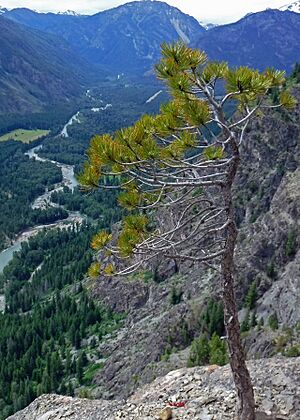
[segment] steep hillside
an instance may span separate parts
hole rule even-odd
[[[257,120],[249,132],[242,151],[243,161],[236,186],[235,197],[240,226],[240,234],[236,258],[237,272],[237,287],[241,321],[252,317],[257,327],[249,325],[246,340],[249,357],[269,356],[278,352],[300,351],[299,324],[299,298],[295,292],[299,287],[299,227],[300,189],[299,168],[300,156],[299,143],[300,135],[298,122],[300,109],[299,104],[297,110],[291,113],[283,111],[272,115],[266,114],[262,120]],[[94,395],[107,397],[128,396],[140,384],[147,383],[172,369],[185,366],[190,350],[185,350],[198,334],[210,326],[203,324],[203,319],[210,319],[209,308],[213,308],[214,314],[218,309],[216,305],[221,296],[220,283],[215,273],[188,263],[181,265],[177,274],[174,266],[162,263],[158,269],[155,278],[148,272],[137,274],[129,279],[108,279],[104,277],[88,283],[94,296],[114,310],[128,313],[125,326],[116,339],[109,340],[99,349],[105,360],[104,368],[93,378],[98,387]],[[255,281],[257,292],[254,307],[248,313],[245,307],[245,297]],[[272,317],[277,318],[278,328],[273,331],[269,324]],[[299,100],[300,94],[299,89],[294,92]],[[215,303],[209,302],[213,296]]]
[[[18,22],[34,28],[59,35],[65,38],[70,44],[74,46],[79,54],[93,63],[105,65],[112,71],[119,72],[141,73],[151,69],[154,63],[158,60],[161,43],[181,39],[185,42],[193,42],[205,30],[195,19],[164,3],[157,1],[153,2],[149,1],[127,3],[119,7],[102,12],[92,16],[77,16],[36,13],[28,9],[16,9],[6,13],[5,16]]]
[[[89,32],[88,36],[89,40],[88,48],[84,51],[84,56],[97,62],[108,66],[113,69],[117,69],[120,71],[139,71],[151,69],[152,64],[159,60],[160,48],[162,42],[169,42],[180,39],[187,43],[193,42],[198,34],[205,31],[195,19],[164,3],[160,2],[145,1],[128,3],[123,6],[97,14],[89,18],[85,21]]]
[[[29,112],[39,110],[46,104],[69,101],[80,94],[89,71],[83,60],[79,59],[65,41],[49,34],[45,34],[13,22],[0,16],[0,36],[1,40],[0,55],[0,113],[17,112]]]
[[[266,10],[266,11],[249,15],[235,23],[216,27],[211,29],[201,35],[196,43],[197,47],[206,51],[211,59],[216,60],[224,60],[235,66],[244,65],[260,69],[264,69],[271,66],[290,72],[296,61],[299,61],[300,57],[299,47],[300,43],[300,15],[289,11],[282,12],[277,10]]]

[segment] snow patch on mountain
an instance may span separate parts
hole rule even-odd
[[[67,11],[59,12],[56,14],[62,15],[77,16],[81,16],[81,15],[74,11],[70,10],[65,10]]]
[[[8,13],[8,9],[3,7],[0,5],[0,15],[2,15],[6,13],[7,11]]]
[[[206,22],[199,21],[200,25],[207,30],[211,29],[217,26],[218,26],[218,24],[208,23],[204,23]]]
[[[300,13],[300,0],[294,2],[293,3],[287,4],[279,8],[279,10],[284,11],[289,11],[297,13]]]

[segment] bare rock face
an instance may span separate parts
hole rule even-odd
[[[266,213],[261,215],[253,224],[248,224],[242,227],[241,232],[242,238],[237,254],[239,286],[241,291],[243,285],[248,285],[255,281],[259,290],[260,298],[256,307],[257,316],[267,321],[269,316],[276,311],[279,321],[288,326],[293,327],[300,319],[300,298],[298,293],[300,282],[300,272],[299,265],[300,257],[298,240],[300,232],[299,218],[300,198],[300,168],[293,172],[287,173],[282,179],[271,201],[269,209]]]
[[[158,378],[152,383],[137,390],[134,395],[127,400],[115,401],[76,399],[55,395],[43,395],[23,410],[8,418],[8,420],[57,420],[61,419],[84,420],[116,420],[120,419],[133,420],[175,419],[190,420],[233,420],[235,416],[236,395],[234,389],[230,366],[221,367],[209,366],[173,371],[163,377]],[[258,420],[295,420],[300,418],[300,386],[299,382],[300,372],[300,358],[289,359],[281,358],[272,358],[248,362],[254,382]]]

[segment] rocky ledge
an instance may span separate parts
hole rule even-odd
[[[25,409],[8,418],[8,420],[56,420],[60,419],[85,420],[152,420],[156,419],[165,420],[174,419],[193,420],[233,420],[236,401],[231,372],[229,366],[220,367],[213,365],[204,367],[186,368],[170,372],[166,376],[158,378],[152,383],[139,389],[129,399],[112,401],[79,399],[55,395],[44,395],[38,398]],[[249,362],[249,368],[253,379],[259,420],[295,420],[300,418],[300,358],[282,358],[261,359]]]

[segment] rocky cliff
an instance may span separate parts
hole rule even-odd
[[[134,420],[161,420],[176,419],[189,420],[193,419],[206,420],[233,420],[234,416],[236,398],[229,366],[221,367],[213,366],[176,370],[158,379],[149,385],[141,388],[128,399],[119,401],[76,399],[55,395],[45,395],[40,397],[25,409],[8,418],[8,420],[56,420],[61,419],[84,420],[115,420],[119,419]],[[300,366],[300,358],[290,359],[278,358],[274,359],[262,359],[248,364],[253,377],[256,397],[257,415],[257,420],[295,420],[300,418],[299,384]]]
[[[235,189],[235,197],[240,230],[236,259],[237,294],[241,321],[252,318],[257,325],[244,334],[248,358],[270,356],[277,353],[287,354],[300,351],[299,326],[300,316],[299,287],[300,283],[299,266],[299,239],[300,173],[299,169],[300,105],[292,113],[282,112],[268,114],[253,123],[242,150],[242,163]],[[127,279],[112,279],[102,278],[91,282],[89,287],[95,297],[115,310],[128,313],[125,325],[117,337],[108,340],[98,349],[105,363],[94,379],[96,387],[92,395],[112,398],[130,395],[137,386],[144,384],[171,370],[186,366],[189,351],[188,346],[199,333],[201,317],[212,295],[217,302],[221,296],[219,278],[211,271],[187,263],[181,265],[178,273],[174,273],[176,267],[163,265],[156,279],[146,272],[138,274]],[[249,313],[245,308],[245,296],[254,282],[257,289],[256,303]],[[278,327],[273,330],[269,325],[271,316],[277,319]],[[174,293],[181,297],[175,305],[172,299]],[[296,88],[295,95],[300,99],[300,91]]]

